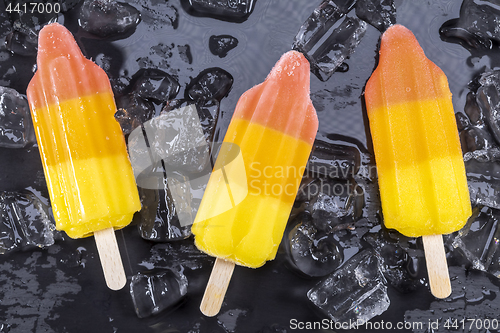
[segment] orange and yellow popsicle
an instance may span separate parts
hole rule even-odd
[[[377,168],[384,223],[387,228],[392,228],[407,236],[414,237],[422,236],[431,291],[437,298],[445,298],[451,293],[451,289],[442,236],[460,229],[466,222],[471,213],[471,208],[464,165],[448,82],[443,71],[427,58],[412,32],[400,25],[395,25],[386,30],[381,39],[379,64],[367,83],[365,90],[365,98]]]
[[[230,209],[218,214],[213,213],[218,205],[231,206],[222,202],[229,199],[226,195],[226,183],[221,172],[212,174],[192,228],[198,248],[211,255],[229,260],[241,265],[255,268],[274,258],[293,204],[312,146],[318,127],[318,122],[315,110],[309,97],[309,64],[302,54],[291,50],[281,58],[264,82],[245,92],[240,98],[223,142],[234,144],[240,148],[243,159],[244,170],[238,170],[240,175],[231,178],[245,180],[248,192],[243,200]],[[224,168],[225,155],[227,151],[222,150],[216,162],[215,171]]]
[[[386,227],[395,229],[407,236],[416,237],[426,235],[451,233],[461,228],[471,214],[471,207],[464,165],[448,82],[443,71],[427,58],[412,32],[399,24],[389,28],[383,35],[381,40],[379,64],[366,85],[365,97],[377,167],[384,222]]]
[[[46,26],[40,31],[37,62],[37,70],[28,87],[27,93],[41,157],[57,228],[65,231],[71,238],[79,238],[89,236],[99,231],[112,228],[121,228],[130,223],[133,215],[141,207],[135,180],[121,129],[114,117],[116,109],[109,80],[105,72],[94,63],[84,57],[70,32],[60,24],[55,23]]]
[[[241,96],[238,102],[195,220],[192,229],[195,236],[195,244],[201,250],[213,256],[241,265],[254,268],[262,266],[266,261],[274,259],[286,225],[312,146],[318,127],[318,118],[309,96],[310,84],[310,65],[302,54],[295,51],[290,51],[281,57],[264,82],[250,89]],[[236,146],[240,149],[242,160],[234,159],[234,150]]]

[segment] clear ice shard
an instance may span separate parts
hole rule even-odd
[[[134,7],[126,3],[118,2],[111,0],[101,1],[103,0],[85,0],[82,5],[79,12],[78,21],[81,28],[86,31],[93,34],[104,38],[107,37],[126,33],[134,29],[140,23],[140,12]]]
[[[230,35],[211,35],[209,41],[209,48],[212,54],[219,56],[221,58],[227,56],[227,53],[238,45],[238,39]]]
[[[462,256],[471,268],[478,270],[488,272],[500,279],[500,219],[500,210],[484,207],[480,209],[476,207],[471,217],[463,228],[459,231],[451,235],[447,236],[446,243],[449,248]]]
[[[190,226],[182,226],[179,220],[173,198],[165,176],[163,184],[163,189],[139,189],[141,198],[142,209],[139,214],[140,218],[138,225],[140,235],[144,239],[159,242],[173,241],[185,239],[191,235],[191,230]]]
[[[178,305],[187,293],[188,281],[186,277],[180,272],[168,269],[160,272],[150,273],[139,273],[133,276],[130,285],[130,292],[136,313],[139,318],[145,318],[159,313],[168,309],[171,309]]]
[[[320,231],[315,227],[309,214],[304,212],[298,215],[293,222],[294,226],[285,233],[285,246],[289,260],[293,268],[310,277],[319,277],[328,275],[338,268],[343,261],[343,254],[339,247],[338,242],[334,238],[333,234]]]
[[[218,19],[239,22],[246,20],[253,10],[256,0],[183,0],[184,4],[184,7],[187,7],[188,11],[196,15],[209,16]]]
[[[0,192],[0,254],[4,254],[14,250],[32,246],[41,247],[47,247],[54,244],[54,238],[56,234],[55,223],[49,214],[49,207],[45,204],[31,192],[27,191],[23,192]]]
[[[356,15],[361,19],[372,25],[380,31],[384,32],[387,28],[396,23],[396,10],[395,5],[393,0],[357,0],[356,5]]]
[[[174,110],[162,112],[160,116],[154,118],[134,130],[129,136],[128,143],[130,158],[138,186],[145,189],[164,189],[165,178],[170,190],[181,226],[188,226],[192,224],[195,216],[211,171],[210,150],[198,113],[198,109],[194,103]]]
[[[234,80],[231,74],[221,68],[216,67],[212,68],[209,68],[203,71],[189,83],[186,89],[186,98],[194,101],[198,103],[203,103],[214,99],[219,101],[226,96],[230,91]]]
[[[179,91],[180,86],[177,80],[172,76],[162,70],[151,68],[143,69],[136,73],[137,78],[133,86],[133,94],[134,94],[144,99],[151,100],[157,103],[163,103],[175,97]]]
[[[309,61],[315,74],[320,80],[324,81],[328,80],[344,61],[352,54],[364,35],[366,30],[366,23],[355,17],[350,17],[345,15],[351,7],[345,8],[338,5],[333,0],[325,0],[314,11],[301,27],[294,40],[292,48],[303,53]]]
[[[373,250],[364,250],[349,260],[339,269],[330,275],[317,285],[308,291],[307,295],[310,301],[320,309],[330,318],[336,322],[360,321],[365,322],[382,313],[388,309],[390,302],[387,292],[386,282],[381,269],[379,259]]]
[[[15,148],[22,148],[31,143],[35,142],[34,134],[28,102],[25,96],[19,94],[16,90],[6,87],[0,87],[0,147]]]

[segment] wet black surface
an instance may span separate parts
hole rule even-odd
[[[116,232],[129,284],[133,275],[153,269],[181,268],[189,283],[185,300],[175,308],[152,317],[140,319],[136,316],[128,287],[116,292],[110,291],[105,284],[93,238],[73,240],[65,236],[47,249],[27,249],[2,255],[0,259],[0,332],[294,332],[290,322],[320,322],[327,317],[315,309],[305,294],[322,278],[307,278],[291,269],[282,245],[275,260],[256,270],[237,266],[220,313],[214,318],[203,317],[198,308],[214,259],[200,253],[193,244],[193,238],[170,243],[156,243],[141,239],[135,219],[131,226]],[[141,21],[134,30],[121,35],[103,39],[82,30],[77,23],[78,6],[57,17],[75,36],[85,55],[95,61],[106,70],[118,96],[126,93],[137,72],[147,68],[159,69],[175,78],[181,87],[177,96],[185,96],[190,82],[207,68],[221,68],[235,78],[230,91],[220,101],[221,114],[218,119],[215,138],[222,139],[239,96],[254,85],[262,82],[280,56],[289,50],[300,27],[321,1],[279,0],[257,0],[250,15],[227,20],[222,20],[185,10],[189,1],[131,0],[129,4],[141,12]],[[430,321],[439,321],[440,327],[434,332],[447,332],[443,325],[446,319],[495,318],[500,321],[498,305],[499,282],[490,274],[466,271],[463,263],[450,258],[454,290],[453,299],[439,302],[429,292],[425,278],[425,267],[419,269],[418,284],[405,294],[388,285],[388,293],[391,304],[386,312],[374,318],[371,322],[422,322],[425,329]],[[449,80],[455,110],[463,112],[469,90],[468,84],[476,75],[499,64],[498,49],[469,51],[459,44],[443,40],[438,31],[445,22],[460,17],[461,1],[448,0],[432,1],[395,0],[396,22],[406,26],[413,31],[428,57],[443,69]],[[348,71],[334,73],[325,83],[311,74],[311,98],[318,112],[321,135],[334,134],[358,142],[369,154],[371,146],[362,95],[365,84],[376,65],[380,31],[368,24],[366,33],[354,52],[346,61]],[[19,191],[29,187],[42,197],[47,197],[37,146],[20,149],[0,148],[0,191]],[[35,64],[35,56],[14,55],[2,44],[11,28],[0,22],[0,85],[11,87],[24,94]],[[380,222],[378,216],[365,207],[364,214],[370,214],[353,233],[345,230],[336,239],[344,249],[343,259],[351,257],[365,244],[358,240],[362,233],[377,227]],[[238,40],[238,45],[222,58],[212,53],[209,47],[210,36],[230,35]],[[5,8],[9,1],[0,1],[0,21],[6,18],[15,19],[15,13],[6,14]],[[350,332],[367,332],[384,331],[361,327]],[[374,196],[366,202],[376,211],[377,200]],[[340,330],[315,329],[310,332],[331,332]],[[161,104],[153,104],[156,115],[161,110]]]

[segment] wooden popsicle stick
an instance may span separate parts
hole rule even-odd
[[[115,235],[115,232],[113,228],[109,228],[94,232],[94,236],[96,243],[107,286],[113,290],[120,290],[126,285],[126,277],[118,246]]]
[[[201,312],[206,316],[211,317],[215,316],[219,312],[233,272],[235,264],[234,263],[217,257],[209,279],[200,307]]]
[[[422,237],[428,274],[430,289],[432,294],[437,298],[447,298],[451,293],[451,286],[445,252],[442,235],[428,235]]]

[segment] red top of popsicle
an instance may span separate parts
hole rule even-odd
[[[306,58],[300,53],[296,51],[289,51],[282,56],[271,71],[264,82],[245,92],[240,98],[233,116],[241,118],[258,123],[311,143],[314,141],[318,126],[318,121],[316,113],[309,96],[310,90],[310,65]]]
[[[396,104],[421,100],[432,100],[450,96],[446,77],[442,70],[426,57],[413,33],[402,25],[394,25],[386,30],[381,39],[379,63],[366,85],[365,94],[366,103],[371,106],[372,110],[382,106],[388,106]]]
[[[53,23],[45,26],[39,33],[37,62],[37,70],[28,87],[27,92],[32,107],[39,108],[82,96],[86,96],[99,93],[112,92],[108,77],[102,69],[91,61],[85,58],[71,33],[63,26],[57,23]]]

